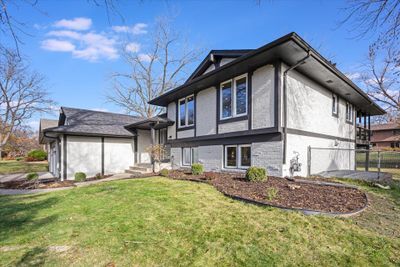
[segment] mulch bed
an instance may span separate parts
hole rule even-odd
[[[287,179],[275,177],[269,177],[267,181],[259,182],[250,182],[244,179],[243,174],[213,173],[206,173],[197,176],[177,171],[171,171],[169,177],[173,179],[197,181],[202,182],[206,182],[212,185],[218,190],[223,193],[232,196],[255,201],[259,203],[293,209],[302,209],[325,212],[336,213],[349,213],[358,211],[364,208],[367,204],[367,197],[363,192],[355,188],[351,188],[342,186],[325,185],[317,184],[311,182],[305,183],[298,181],[291,181]]]
[[[44,189],[51,188],[68,187],[75,186],[73,181],[54,181],[43,183],[44,182],[36,183],[32,181],[20,180],[18,181],[12,181],[0,183],[0,189]]]

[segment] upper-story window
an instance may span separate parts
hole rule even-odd
[[[353,121],[353,105],[348,102],[346,102],[346,121],[352,123]]]
[[[237,77],[221,84],[221,94],[220,104],[221,110],[220,115],[221,113],[221,119],[225,119],[242,116],[247,114],[247,101],[248,96],[247,91],[247,75],[244,75]]]
[[[339,106],[339,102],[338,97],[336,94],[332,94],[332,114],[336,116],[338,115]]]
[[[192,95],[190,96],[189,96],[179,100],[179,117],[178,119],[179,123],[179,127],[186,127],[194,125],[194,96]]]

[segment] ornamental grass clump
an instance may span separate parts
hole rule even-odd
[[[260,181],[265,181],[268,179],[267,174],[265,168],[257,167],[249,167],[246,172],[246,174],[245,176],[248,181],[253,181],[251,182]]]
[[[167,177],[169,176],[169,170],[164,168],[165,169],[161,169],[160,174],[159,172],[160,176]]]

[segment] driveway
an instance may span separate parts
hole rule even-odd
[[[8,174],[0,175],[0,182],[16,181],[24,179],[26,177],[27,173],[16,173],[12,174]],[[39,172],[39,179],[47,179],[54,178],[54,176],[49,172]]]

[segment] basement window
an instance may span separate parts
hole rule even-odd
[[[220,97],[221,108],[220,113],[221,114],[220,119],[226,119],[236,117],[243,116],[247,114],[247,104],[248,100],[247,87],[247,73],[225,82],[221,84],[220,89],[221,90]]]
[[[189,96],[179,100],[179,119],[178,117],[179,127],[181,128],[191,126],[195,125],[194,124],[194,95],[190,95],[192,96]]]
[[[251,145],[227,145],[229,146],[225,146],[224,156],[225,160],[224,165],[225,168],[236,168],[243,169],[247,168],[251,166]]]
[[[198,148],[196,147],[186,147],[182,148],[182,165],[185,166],[190,166],[194,163],[197,163],[198,161]]]

